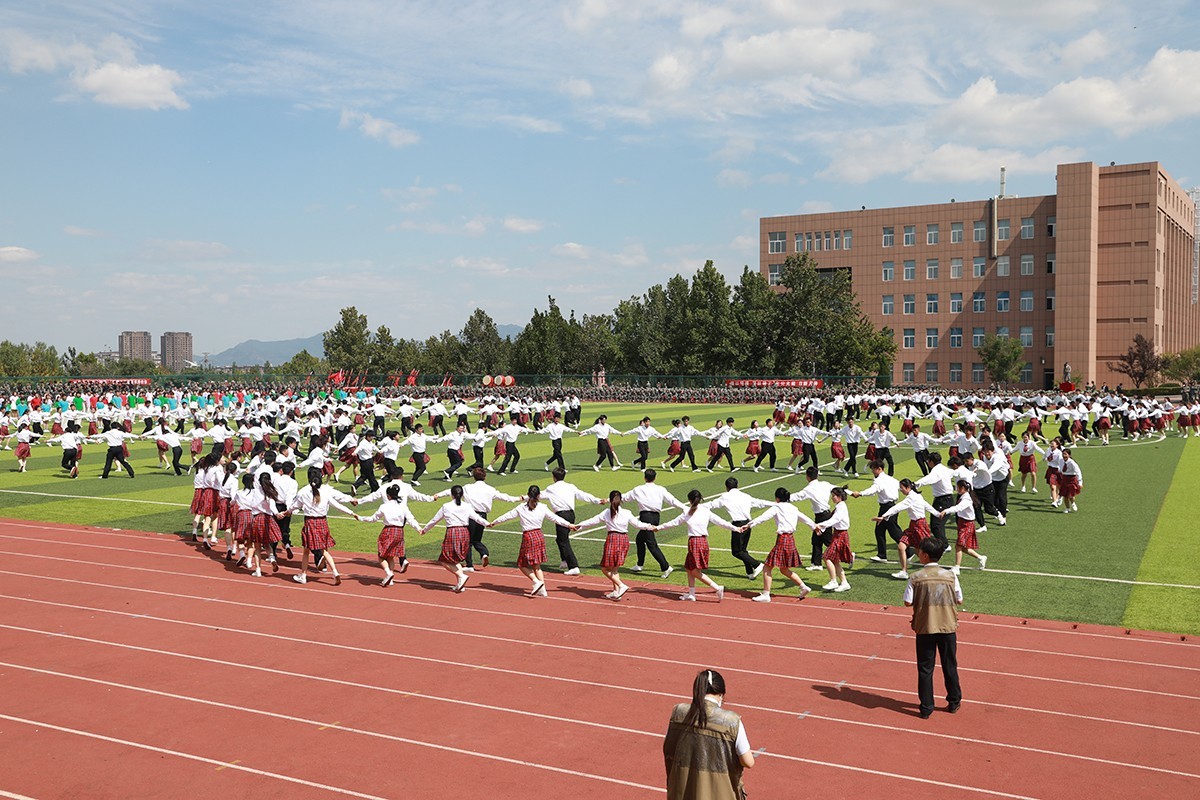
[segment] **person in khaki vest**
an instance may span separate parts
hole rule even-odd
[[[743,770],[754,766],[755,760],[739,715],[722,708],[726,688],[722,674],[710,669],[699,672],[693,682],[692,702],[674,706],[663,747],[667,782],[667,800],[745,800],[746,794],[742,779]]]
[[[918,553],[922,568],[913,571],[908,580],[903,598],[905,606],[913,608],[911,627],[916,634],[916,655],[921,719],[929,718],[934,709],[933,672],[936,658],[940,658],[946,689],[947,711],[954,713],[958,711],[962,698],[957,669],[956,639],[957,623],[957,606],[962,604],[963,597],[957,576],[937,563],[946,548],[944,541],[935,537],[928,537],[920,542]]]

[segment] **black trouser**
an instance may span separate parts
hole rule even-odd
[[[1007,475],[1000,479],[994,480],[992,484],[993,503],[999,515],[1007,516],[1008,510],[1008,488],[1009,476]]]
[[[463,426],[466,432],[470,432],[470,426],[468,416],[467,414],[458,414],[457,417],[457,425]]]
[[[431,428],[440,436],[445,436],[446,433],[443,421],[443,416],[437,414],[431,421]]]
[[[414,471],[411,478],[412,481],[417,481],[426,472],[426,454],[423,452],[414,452],[411,457],[414,464]]]
[[[565,470],[565,463],[562,456],[562,438],[557,439],[551,439],[552,452],[549,458],[545,462],[545,466],[557,462],[558,466]]]
[[[986,525],[985,512],[993,516],[997,516],[997,510],[994,502],[993,491],[993,486],[990,484],[983,487],[974,487],[974,491],[979,501],[975,506],[977,526],[982,527]]]
[[[445,471],[447,477],[452,478],[456,471],[463,465],[464,461],[459,450],[451,448],[447,450],[447,457],[449,462],[449,466]]]
[[[647,465],[647,461],[649,454],[649,445],[648,441],[638,441],[636,446],[638,455],[633,461],[632,465],[641,469],[645,469]]]
[[[177,476],[182,475],[184,471],[180,463],[183,451],[181,446],[175,446],[171,448],[172,460],[172,466]]]
[[[940,657],[948,702],[954,704],[960,703],[962,698],[957,668],[956,643],[956,633],[942,633],[938,634],[916,634],[916,656],[918,676],[918,692],[921,712],[932,712],[935,704],[934,698],[933,675],[936,658]]]
[[[936,515],[931,515],[930,520],[930,529],[932,535],[944,541],[946,540],[946,518]],[[955,504],[955,495],[951,494],[934,496],[931,506],[940,511],[949,508]]]
[[[103,470],[102,477],[107,479],[114,461],[120,464],[129,474],[131,478],[134,477],[134,471],[124,456],[122,446],[111,446],[107,448],[105,465]]]
[[[880,419],[882,427],[886,430],[890,430],[891,415],[883,415]]]
[[[927,450],[916,450],[914,453],[915,460],[923,475],[928,475],[930,470],[928,461],[929,457],[929,451]]]
[[[680,441],[680,451],[677,457],[669,466],[673,469],[681,464],[685,457],[688,459],[692,469],[696,471],[697,467],[691,442],[689,441]]]
[[[473,449],[474,463],[467,470],[482,469],[484,465],[484,459],[485,455],[483,446],[473,445]]]
[[[397,465],[394,459],[384,457],[383,462],[383,474],[390,480],[392,474],[397,470]]]
[[[225,450],[225,442],[223,441],[217,442],[219,441],[214,440],[212,450],[211,449],[212,454],[219,456],[223,455]]]
[[[734,467],[732,460],[731,452],[729,448],[718,445],[716,454],[711,456],[707,464],[707,469],[711,471],[716,464],[721,460],[722,456],[727,460],[731,472]]]
[[[853,474],[857,474],[857,466],[858,442],[846,442],[846,449],[848,461],[847,466],[847,470]]]
[[[31,423],[31,428],[32,432],[40,436],[44,433],[43,424],[39,422]]]
[[[371,492],[378,491],[379,484],[375,474],[373,458],[358,459],[359,471],[359,477],[353,485],[355,489],[365,484],[370,487]]]
[[[751,532],[740,533],[735,530],[730,532],[730,547],[732,556],[744,564],[748,577],[759,567],[760,562],[748,553],[748,548]],[[737,528],[748,524],[750,520],[733,520],[732,524]]]
[[[556,544],[560,555],[560,559],[566,563],[568,570],[577,569],[579,565],[571,545],[570,528],[555,524]],[[568,521],[574,523],[576,519],[575,510],[566,510],[556,512],[559,516]]]
[[[413,431],[412,417],[401,417],[401,433],[406,436]]]
[[[151,417],[146,417],[144,421],[144,426],[143,435],[149,433],[154,424]]]
[[[598,457],[594,466],[599,467],[607,457],[610,466],[616,466],[616,461],[611,444],[607,439],[602,439],[598,441],[597,449],[598,451]]]
[[[334,431],[334,441],[330,442],[333,447],[337,447],[343,441],[350,431],[352,427],[337,427]]]
[[[505,455],[497,474],[502,474],[508,470],[510,463],[513,471],[516,471],[521,457],[516,441],[505,442]]]
[[[797,470],[802,467],[811,459],[814,467],[819,467],[818,457],[815,444],[806,442],[802,442],[802,458],[797,466]]]
[[[373,419],[373,424],[372,428],[377,438],[382,438],[385,432],[385,417],[381,416],[375,416]]]
[[[770,442],[763,442],[761,445],[761,450],[755,462],[755,468],[758,468],[764,460],[769,458],[769,466],[773,471],[776,466],[776,460],[777,456],[774,443]]]
[[[490,555],[489,550],[483,542],[484,526],[472,520],[468,520],[467,524],[470,541],[470,546],[467,551],[466,558],[466,567],[473,567],[473,551],[477,551],[480,556]],[[486,520],[487,514],[477,512],[482,517]]]
[[[292,543],[290,535],[292,516],[288,514],[281,519],[277,519],[277,523],[281,533],[281,542],[286,548],[290,548]],[[287,506],[282,503],[276,503],[276,508],[281,512],[286,510]]]
[[[898,542],[903,534],[895,516],[881,520],[875,524],[875,535],[877,547],[877,557],[887,559],[887,538],[889,534],[894,542]],[[897,501],[880,502],[878,516],[882,517],[884,513],[893,507]]]
[[[813,532],[811,535],[812,555],[811,563],[816,566],[822,565],[823,561],[823,550],[825,545],[832,543],[832,535],[827,536]],[[832,518],[832,510],[829,510],[815,514],[814,521],[819,524]],[[832,531],[827,532],[831,535]]]
[[[886,463],[888,476],[894,476],[894,462],[889,447],[876,447],[876,460]]]
[[[64,449],[62,453],[61,468],[68,471],[74,468],[77,462],[78,454],[78,450],[74,447],[69,449]]]
[[[1072,424],[1071,420],[1066,420],[1061,423],[1059,429],[1059,437],[1064,444],[1065,444],[1070,442],[1070,431]]]
[[[655,531],[639,530],[636,537],[637,563],[639,567],[644,565],[647,549],[656,561],[662,571],[666,571],[670,565],[662,553],[657,541]],[[646,524],[656,525],[660,524],[661,514],[655,511],[641,510],[639,514],[639,520]]]

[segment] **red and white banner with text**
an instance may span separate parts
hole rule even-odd
[[[823,388],[824,384],[823,380],[817,379],[732,379],[725,381],[726,386],[740,388]]]

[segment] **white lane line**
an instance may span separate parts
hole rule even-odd
[[[190,504],[137,499],[133,498],[107,497],[54,493],[7,489],[0,489],[0,493],[70,499],[117,502],[159,505],[182,508],[189,508]]]
[[[311,788],[319,789],[343,795],[371,800],[388,800],[381,797],[338,787],[248,767],[232,762],[225,762],[193,754],[104,735],[88,731],[60,726],[45,722],[28,719],[0,713],[0,719],[39,728],[43,728],[125,746],[199,762],[283,781]]]
[[[543,679],[552,681],[666,697],[675,697],[668,694],[623,686],[617,686],[581,679],[486,666],[411,654],[354,646],[248,630],[225,629],[227,632],[265,639],[295,643],[454,667]],[[98,607],[29,598],[0,595],[0,598],[47,606],[80,610],[209,630],[213,629],[212,624],[119,611]],[[1105,723],[1117,724],[1190,735],[1200,735],[1200,731],[1194,731],[1150,724],[1056,711],[1040,707],[1023,707],[1010,704],[973,700],[971,704],[1020,711],[1032,712]],[[762,677],[776,677],[808,683],[829,683],[825,679],[792,675],[780,675],[747,669],[722,667],[732,672],[739,672]],[[852,688],[882,692],[899,696],[907,696],[907,690],[858,684],[846,684]],[[676,661],[621,653],[616,655],[636,660],[676,664]],[[778,714],[778,709],[739,704],[744,707]],[[259,605],[222,601],[231,605],[241,605],[262,609]],[[171,593],[148,590],[141,590],[148,593],[180,597]],[[112,643],[116,646],[134,649],[142,649],[137,646]],[[0,628],[24,629],[0,623]],[[545,646],[535,642],[529,646]],[[403,627],[393,623],[392,627]]]
[[[1074,580],[1093,581],[1135,586],[1161,587],[1191,590],[1200,590],[1200,585],[1152,582],[1101,577],[1058,574],[1030,571],[1023,571],[990,568],[986,571],[1004,574]]]
[[[1189,640],[1182,636],[1176,639],[1132,637],[1128,635],[1109,634],[1086,631],[1033,627],[980,620],[960,619],[960,622],[975,627],[987,627],[1010,632],[1041,633],[1096,638],[1140,645],[1149,644],[1179,646],[1193,648],[1200,647],[1200,642]],[[144,541],[148,539],[173,544],[179,541],[176,535],[149,533],[142,535],[112,532],[108,529],[95,530],[51,526],[8,521],[3,521],[3,527],[21,527],[56,532],[87,534],[95,536],[132,538]],[[894,619],[901,615],[888,611],[839,604],[828,606],[818,605],[813,607],[819,610],[886,617]],[[791,627],[842,630],[861,632],[857,629],[832,628],[789,621],[724,615],[723,618],[746,622]],[[654,607],[637,607],[639,611],[664,614],[696,616],[696,612]],[[583,580],[571,580],[573,585],[608,587],[609,585]],[[414,562],[412,567],[441,572],[441,567]],[[591,600],[557,597],[557,601],[595,604]],[[1026,648],[1009,648],[1003,645],[987,644],[982,646],[1022,651]],[[354,596],[372,600],[390,599],[345,592]],[[1100,657],[1077,655],[1081,658],[1096,658]],[[53,544],[64,544],[57,540],[52,540]],[[26,537],[5,537],[19,540]],[[1039,651],[1054,654],[1057,651]],[[458,609],[466,611],[476,611],[473,609]],[[440,609],[446,606],[436,605]],[[602,607],[610,607],[602,603]],[[184,558],[189,556],[174,556]],[[436,604],[422,604],[432,606]]]
[[[35,800],[32,798],[3,790],[0,790],[0,798],[5,798],[8,800]]]

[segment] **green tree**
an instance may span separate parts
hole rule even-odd
[[[1168,376],[1176,380],[1193,382],[1200,381],[1200,345],[1173,355],[1169,359],[1164,371]]]
[[[1135,388],[1140,388],[1143,384],[1150,385],[1154,383],[1159,373],[1169,366],[1169,358],[1157,353],[1152,339],[1148,339],[1141,334],[1137,334],[1126,353],[1118,357],[1116,362],[1107,362],[1107,366],[1112,371],[1127,375],[1134,384]]]
[[[324,361],[309,353],[307,349],[303,349],[289,360],[280,366],[278,370],[281,374],[307,376],[312,375],[324,379],[328,373],[327,365]]]
[[[509,366],[507,343],[500,337],[494,320],[482,308],[476,308],[457,336],[461,344],[460,355],[460,370],[467,373],[475,373],[506,374]]]
[[[358,313],[354,306],[341,308],[339,320],[335,326],[323,334],[323,346],[326,360],[333,369],[342,369],[352,372],[366,371],[369,366],[371,336],[366,315]]]
[[[26,345],[5,340],[0,342],[0,374],[13,377],[30,375],[30,348]]]
[[[572,350],[574,360],[568,372],[586,375],[603,367],[612,372],[614,365],[619,366],[621,360],[614,327],[616,323],[611,315],[585,315],[578,324],[580,334],[577,345]]]
[[[373,376],[378,376],[382,379],[400,368],[398,343],[388,327],[381,324],[376,330],[369,344],[368,372]]]
[[[730,300],[730,288],[725,278],[710,260],[692,276],[690,295],[690,324],[686,327],[692,346],[677,366],[682,374],[727,374],[740,368],[741,362],[739,347],[741,338],[736,333],[737,321]]]
[[[1024,349],[1018,340],[988,334],[977,351],[981,362],[994,383],[1009,384],[1017,381],[1025,359]]]
[[[738,285],[733,288],[731,307],[734,320],[733,334],[736,338],[736,348],[740,355],[740,368],[746,375],[774,375],[776,361],[775,346],[775,334],[772,324],[772,312],[776,295],[760,272],[745,266]]]

